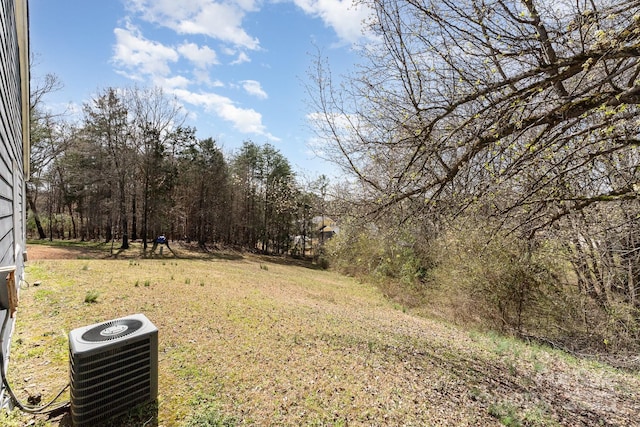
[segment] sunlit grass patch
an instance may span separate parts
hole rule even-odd
[[[412,315],[410,310],[395,309],[374,286],[329,272],[248,255],[231,259],[113,259],[40,261],[28,264],[27,276],[34,280],[47,275],[41,286],[22,289],[9,373],[11,381],[19,383],[26,377],[46,397],[63,386],[68,374],[66,334],[72,329],[136,313],[144,313],[159,329],[159,389],[158,424],[163,426],[238,425],[426,425],[442,423],[460,426],[495,425],[503,415],[523,423],[535,421],[548,426],[559,409],[541,397],[551,388],[547,373],[562,369],[562,379],[575,388],[585,387],[584,378],[597,378],[602,369],[577,361],[571,366],[553,351],[494,334],[469,333],[454,327]],[[628,402],[638,401],[640,378],[607,372],[607,377]],[[83,302],[90,291],[99,291],[98,303]]]

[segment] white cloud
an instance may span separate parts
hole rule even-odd
[[[154,83],[159,86],[170,91],[170,90],[180,88],[186,88],[191,82],[186,78],[182,76],[176,76],[170,77],[165,78],[161,77],[154,79]]]
[[[234,2],[244,10],[249,11],[255,11],[259,10],[259,4],[261,3],[255,0],[234,0]]]
[[[178,47],[178,52],[193,63],[198,69],[204,69],[211,65],[219,64],[218,63],[216,52],[207,46],[200,47],[194,43],[185,43]]]
[[[156,22],[161,16],[166,15],[172,16],[176,19],[182,19],[185,17],[197,12],[203,2],[202,0],[183,0],[179,1],[171,0],[129,0],[128,2],[124,2],[126,7],[138,13],[141,13],[146,20]]]
[[[131,25],[127,25],[127,29],[121,28],[114,29],[116,40],[113,58],[115,65],[129,71],[129,74],[133,77],[141,75],[164,76],[170,74],[170,68],[169,63],[178,61],[179,57],[178,53],[172,48],[155,41],[151,41],[143,37],[138,29]]]
[[[171,29],[181,34],[204,35],[240,47],[252,50],[259,49],[259,40],[249,35],[242,27],[242,22],[247,12],[257,11],[257,3],[252,0],[244,0],[232,2],[218,2],[210,0],[130,0],[128,5],[129,9],[139,14],[143,19]]]
[[[207,111],[215,114],[224,120],[232,123],[233,127],[237,130],[243,133],[255,134],[264,136],[273,141],[279,141],[280,139],[267,132],[266,128],[262,122],[262,115],[258,112],[252,109],[246,109],[238,107],[231,99],[214,93],[197,93],[181,89],[173,91],[178,98],[184,102],[204,108]]]
[[[261,99],[267,99],[268,97],[267,93],[262,89],[260,82],[253,80],[246,80],[241,82],[244,90],[251,95],[255,96]]]
[[[193,75],[195,78],[196,83],[205,85],[211,87],[224,87],[225,85],[223,82],[217,79],[216,80],[212,80],[208,70],[204,69],[193,69]]]
[[[341,39],[351,43],[354,43],[363,37],[363,23],[371,14],[371,10],[362,4],[355,5],[353,0],[294,0],[294,3],[299,7],[307,14],[321,18],[326,25],[332,28]]]
[[[293,0],[293,2],[307,14],[313,16],[319,17],[328,26],[332,28],[341,39],[353,43],[359,40],[363,36],[362,29],[362,24],[371,14],[371,10],[363,5],[355,5],[353,0]]]
[[[248,55],[244,52],[240,52],[235,60],[230,63],[230,65],[238,65],[244,63],[251,62],[251,60]]]

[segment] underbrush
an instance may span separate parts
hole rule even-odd
[[[341,234],[327,244],[327,254],[333,267],[346,274],[376,283],[385,296],[396,303],[420,313],[470,328],[496,331],[543,343],[575,353],[604,354],[620,354],[638,349],[639,344],[637,339],[640,323],[636,310],[623,301],[609,304],[604,308],[580,291],[566,257],[566,249],[561,243],[550,239],[533,243],[508,236],[487,233],[482,226],[449,228],[428,241],[420,241],[416,234],[408,231],[402,234],[381,231],[382,228],[371,226],[364,228],[352,225],[341,228]]]
[[[421,252],[415,238],[409,235],[382,232],[373,226],[369,228],[360,228],[354,224],[348,224],[341,229],[341,233],[330,240],[326,245],[325,252],[329,265],[344,274],[374,282],[387,298],[403,306],[412,308],[422,306],[425,301],[425,288],[424,284],[433,265],[428,254]]]

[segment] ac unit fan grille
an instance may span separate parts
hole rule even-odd
[[[144,323],[136,319],[117,319],[92,328],[87,331],[82,335],[82,339],[89,342],[98,342],[107,341],[124,337],[133,333],[140,329]]]

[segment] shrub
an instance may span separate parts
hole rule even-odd
[[[86,293],[84,300],[85,303],[96,303],[100,294],[98,293],[100,292],[93,290],[91,290]]]
[[[375,282],[387,297],[405,306],[414,307],[421,303],[425,280],[428,274],[431,263],[429,256],[425,252],[420,250],[419,238],[408,227],[402,230],[370,224],[363,225],[353,220],[341,225],[340,233],[327,242],[325,249],[325,254],[331,266],[348,275]]]
[[[550,242],[540,242],[534,246],[514,236],[494,234],[479,226],[447,230],[434,244],[433,249],[436,265],[431,272],[431,278],[429,298],[432,306],[439,315],[457,323],[476,325],[518,334],[553,335],[557,332],[558,326],[566,322],[569,316],[576,308],[571,297],[573,290],[567,285],[566,268],[559,253],[560,249]]]
[[[564,241],[554,236],[528,241],[514,235],[494,232],[489,220],[474,218],[460,218],[438,229],[437,234],[416,224],[406,224],[401,228],[370,223],[364,224],[351,221],[341,225],[341,232],[326,244],[326,255],[333,267],[346,274],[376,283],[386,297],[402,306],[464,326],[497,330],[571,350],[616,352],[638,348],[640,329],[638,310],[626,301],[613,300],[604,308],[582,291],[569,262],[569,249]]]

